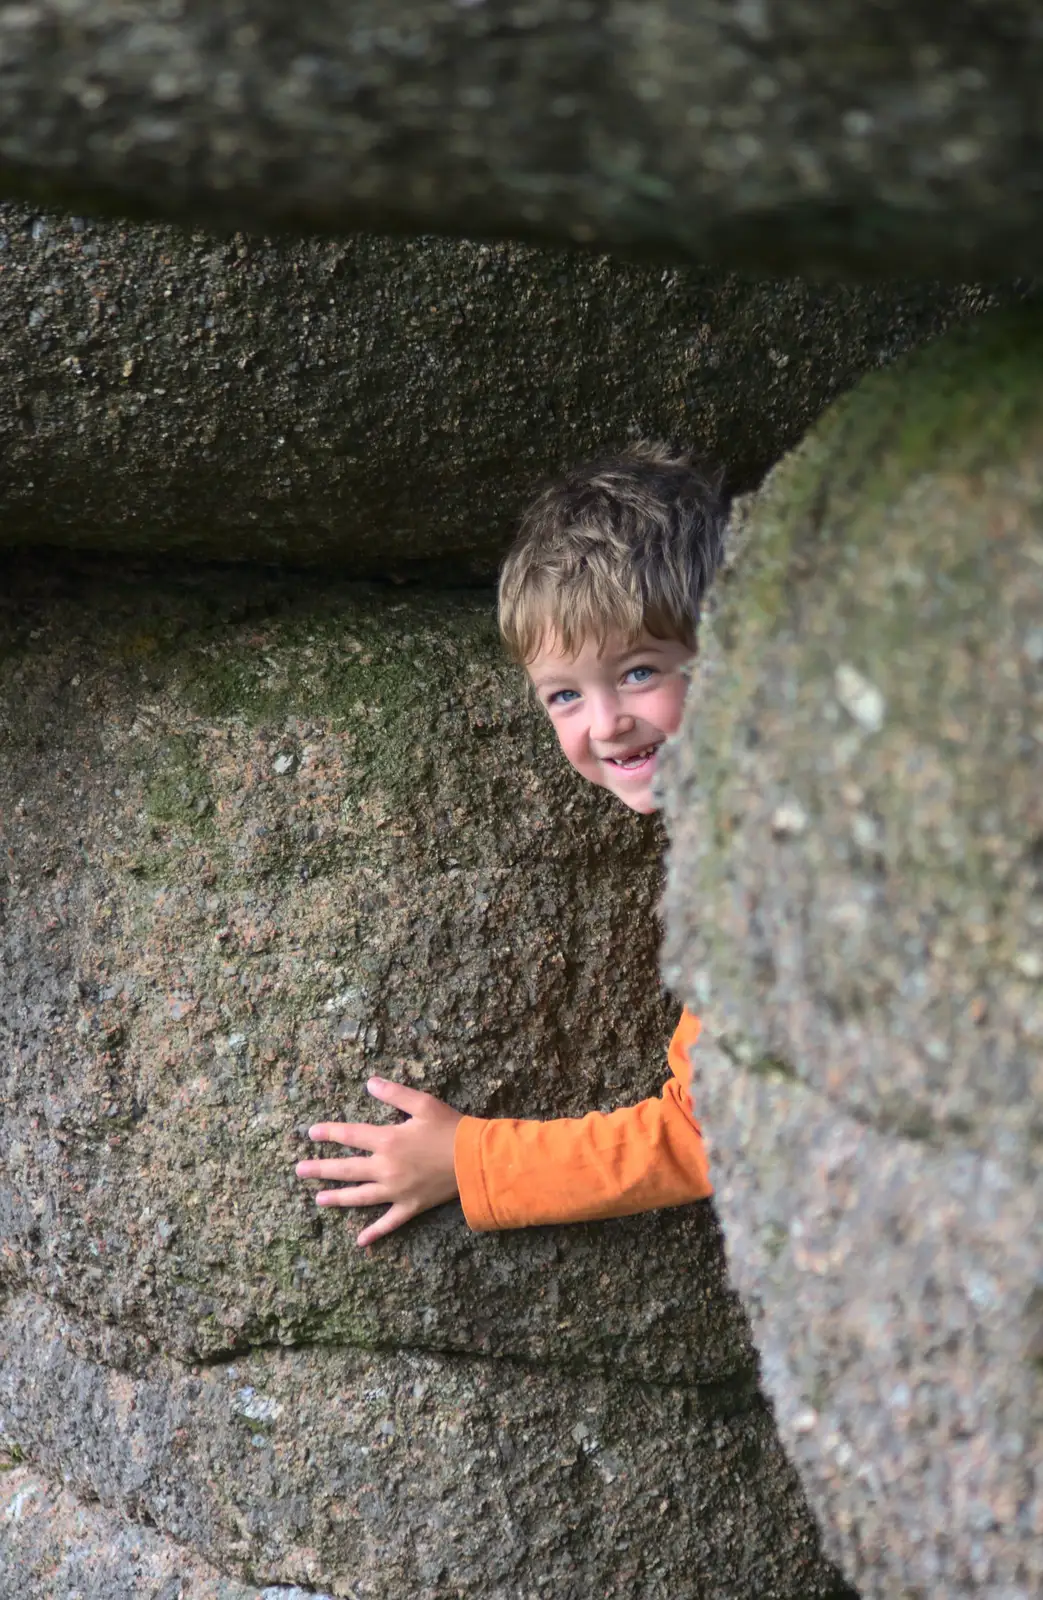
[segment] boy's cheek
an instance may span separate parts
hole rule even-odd
[[[669,736],[676,734],[679,730],[683,720],[689,681],[688,676],[680,676],[670,684],[669,689],[659,713],[658,724],[663,732]]]
[[[577,765],[572,754],[575,748],[574,741],[570,740],[567,733],[556,721],[551,721],[556,741],[562,753],[572,766]]]
[[[608,786],[600,763],[573,747],[570,742],[559,734],[558,739],[559,747],[568,762],[578,774],[587,781],[599,786]]]

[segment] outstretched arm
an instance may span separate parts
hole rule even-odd
[[[455,1163],[460,1196],[468,1225],[479,1232],[540,1224],[603,1219],[694,1202],[712,1194],[702,1133],[692,1114],[689,1090],[692,1050],[701,1029],[698,1019],[685,1010],[670,1043],[668,1055],[671,1076],[660,1096],[608,1113],[593,1112],[584,1117],[544,1121],[462,1118],[455,1134]]]
[[[295,1168],[299,1177],[344,1181],[349,1187],[319,1191],[316,1203],[343,1207],[388,1205],[388,1210],[359,1233],[357,1243],[368,1246],[426,1209],[460,1196],[467,1223],[478,1232],[542,1224],[600,1219],[689,1203],[713,1193],[701,1131],[692,1114],[688,1087],[691,1069],[690,1051],[699,1034],[699,1021],[686,1010],[671,1041],[668,1058],[672,1075],[660,1096],[614,1112],[545,1121],[469,1118],[428,1094],[375,1077],[367,1083],[369,1093],[406,1114],[408,1121],[394,1125],[321,1123],[308,1130],[311,1138],[370,1152],[364,1155],[301,1161]]]
[[[545,1224],[599,1220],[684,1204],[708,1197],[712,1191],[701,1132],[689,1114],[676,1085],[671,1083],[660,1097],[606,1114],[593,1112],[582,1118],[541,1121],[463,1118],[456,1134],[456,1172],[466,1222],[478,1232]]]

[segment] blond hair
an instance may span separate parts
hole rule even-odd
[[[628,647],[646,630],[655,637],[675,639],[694,650],[701,602],[720,560],[725,509],[720,476],[708,476],[685,455],[671,453],[667,446],[643,440],[618,455],[575,468],[543,490],[524,515],[515,540],[502,565],[499,583],[499,625],[509,655],[520,664],[530,663],[549,633],[566,655],[575,655],[591,637],[603,649],[610,635],[620,634]]]

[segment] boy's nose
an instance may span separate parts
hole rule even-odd
[[[625,712],[615,697],[605,697],[595,701],[591,706],[589,731],[591,739],[600,743],[606,743],[623,736],[633,730],[636,721],[633,716]]]

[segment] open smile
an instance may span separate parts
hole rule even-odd
[[[654,743],[627,755],[615,758],[604,757],[605,764],[610,765],[621,771],[629,773],[639,773],[651,766],[654,760],[658,747],[658,743]]]

